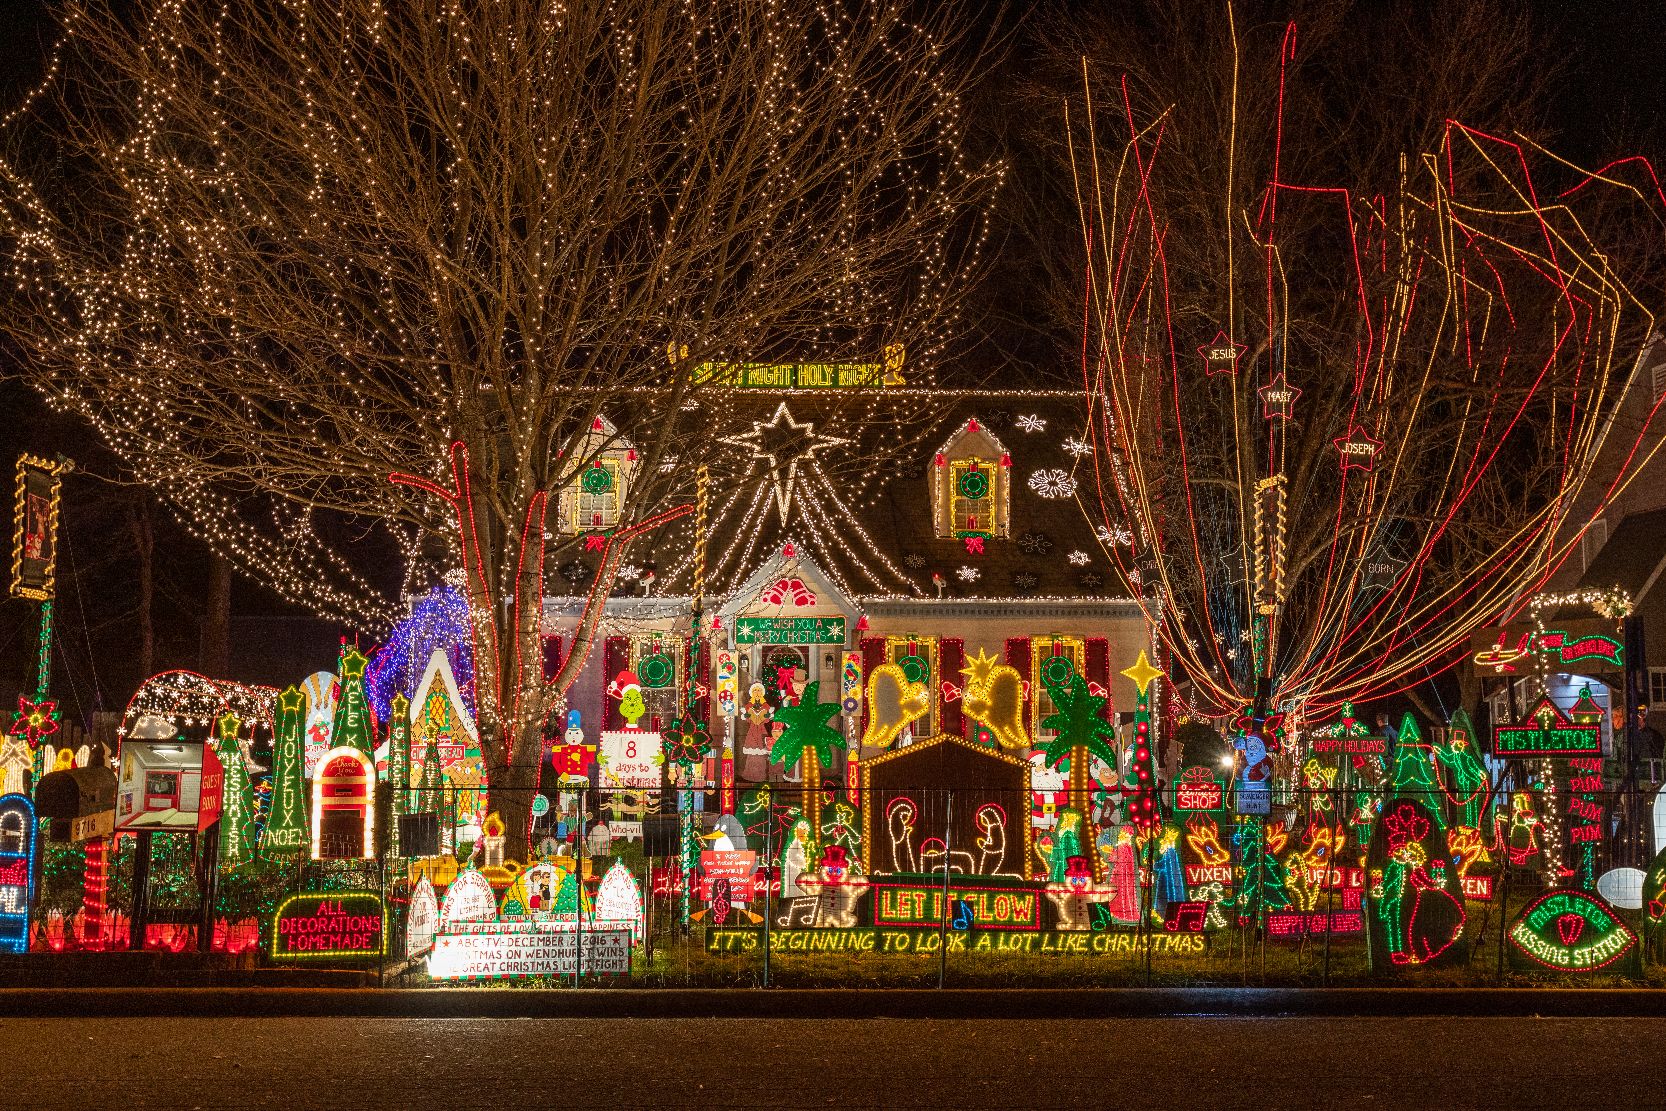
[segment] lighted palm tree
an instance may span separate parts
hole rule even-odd
[[[772,747],[769,759],[786,767],[802,758],[805,796],[805,815],[810,824],[812,842],[819,842],[820,822],[820,770],[823,765],[831,765],[835,748],[846,748],[846,741],[841,732],[827,724],[841,710],[838,703],[821,704],[818,700],[820,680],[808,683],[796,705],[782,707],[775,712],[774,721],[785,726]]]
[[[1117,756],[1110,742],[1115,736],[1112,725],[1100,715],[1108,698],[1092,695],[1085,679],[1078,673],[1072,672],[1068,681],[1046,684],[1056,710],[1041,721],[1044,728],[1055,730],[1057,734],[1043,746],[1043,753],[1049,767],[1056,767],[1068,757],[1070,765],[1069,805],[1086,817],[1089,812],[1088,770],[1090,757],[1096,756],[1110,768],[1117,768]]]

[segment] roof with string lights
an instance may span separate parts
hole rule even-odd
[[[1084,395],[1076,391],[902,389],[855,391],[787,391],[739,398],[753,413],[739,422],[742,431],[722,439],[728,453],[712,469],[706,572],[708,597],[730,596],[769,558],[789,545],[808,556],[849,597],[865,599],[1108,599],[1126,596],[1107,553],[1120,538],[1087,520],[1077,499],[1092,496],[1094,477]],[[686,597],[691,591],[694,554],[692,518],[685,517],[634,550],[614,591],[621,596]],[[1003,505],[1003,519],[979,521],[977,529],[944,527],[948,483],[965,480],[980,500],[953,504]],[[549,569],[551,595],[582,593],[592,579],[595,557],[577,556]],[[963,460],[981,456],[976,468]],[[983,470],[967,480],[966,469]]]

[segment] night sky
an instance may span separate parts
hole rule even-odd
[[[95,710],[119,710],[142,676],[137,672],[129,522],[131,506],[140,493],[93,478],[118,473],[113,461],[90,445],[87,431],[70,420],[51,416],[28,390],[10,379],[0,382],[0,406],[10,417],[5,466],[17,450],[74,455],[86,471],[65,483],[65,542],[59,564],[59,647],[54,686],[70,717],[88,723]],[[1588,166],[1629,152],[1650,154],[1659,165],[1666,143],[1666,5],[1585,0],[1532,0],[1527,5],[1560,62],[1546,90],[1553,149]],[[255,584],[239,581],[233,590],[232,675],[249,681],[286,683],[331,664],[339,629],[307,618]],[[156,669],[197,666],[206,552],[159,511],[156,515]],[[0,97],[8,104],[34,81],[55,33],[42,0],[8,0],[0,6]],[[999,113],[1007,85],[1030,70],[1047,27],[1096,7],[1078,2],[1049,9],[1018,4],[997,18],[1012,32],[1006,61],[985,71],[973,111]],[[980,329],[962,357],[989,367],[1043,363],[1068,340],[1030,322],[998,322]],[[0,703],[11,704],[16,690],[32,687],[35,606],[8,599],[0,607]],[[1029,279],[1024,235],[1003,226],[997,208],[998,252],[981,295],[995,301]],[[999,151],[1007,131],[1002,120],[975,115],[969,122],[973,144]],[[1041,170],[1020,151],[1009,151],[1014,167],[1009,189],[1022,193]],[[0,349],[0,378],[11,372],[14,354]],[[1521,58],[1520,67],[1536,72],[1546,68],[1535,58]],[[1370,43],[1361,48],[1392,49],[1392,44]]]

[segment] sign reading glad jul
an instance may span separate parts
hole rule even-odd
[[[1018,954],[1065,957],[1110,956],[1147,952],[1175,955],[1201,953],[1206,949],[1203,935],[1197,933],[1069,932],[954,931],[861,928],[831,929],[771,930],[768,937],[771,954],[839,952],[857,954],[936,954],[946,946],[949,953],[982,954]],[[713,929],[707,931],[707,949],[709,953],[732,954],[757,952],[763,944],[761,929]]]
[[[289,959],[379,957],[385,952],[386,937],[384,904],[380,895],[372,892],[335,892],[294,895],[279,905],[273,919],[271,954],[274,960]]]

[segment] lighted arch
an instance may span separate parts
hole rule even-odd
[[[325,859],[323,840],[326,813],[333,815],[345,813],[355,816],[354,829],[360,832],[361,840],[357,854],[330,853],[329,859],[353,858],[372,859],[375,853],[374,826],[376,772],[368,757],[356,748],[344,746],[331,749],[319,760],[312,784],[311,854],[313,859]]]

